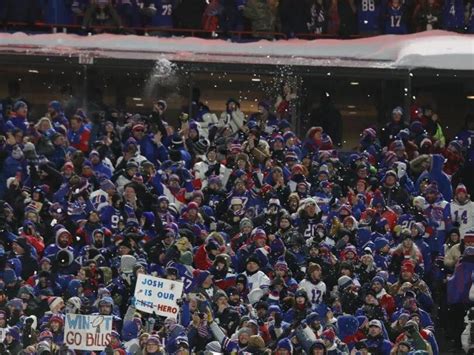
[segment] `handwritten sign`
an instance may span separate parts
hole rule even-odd
[[[139,310],[145,312],[159,315],[176,319],[179,312],[179,307],[176,301],[182,296],[183,288],[183,283],[178,281],[174,281],[160,278],[149,275],[139,274],[137,280],[135,291],[135,307]]]
[[[111,337],[113,316],[92,315],[66,314],[64,333],[64,339],[65,343],[70,349],[92,351],[99,351],[104,350],[106,346],[110,343]]]

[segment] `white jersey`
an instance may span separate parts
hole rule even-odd
[[[326,284],[322,281],[321,281],[316,284],[312,283],[312,282],[306,279],[303,279],[299,284],[299,288],[303,288],[306,292],[311,303],[313,308],[323,302],[323,298],[326,293]]]
[[[266,274],[259,270],[259,271],[252,275],[248,275],[247,271],[243,274],[245,274],[247,278],[247,285],[249,290],[251,290],[261,288],[269,287],[271,282],[269,278],[266,275]]]
[[[452,223],[457,223],[459,226],[459,230],[462,238],[464,238],[465,233],[470,230],[474,230],[474,202],[470,201],[462,205],[454,201],[450,203],[450,215]]]

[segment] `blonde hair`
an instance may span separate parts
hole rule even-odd
[[[42,117],[35,126],[36,130],[40,130],[43,123],[46,122],[48,123],[48,129],[52,129],[53,127],[53,126],[50,119],[47,117]]]

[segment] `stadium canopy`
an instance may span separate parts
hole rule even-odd
[[[83,58],[87,63],[87,58],[153,61],[164,57],[172,61],[194,63],[271,65],[289,65],[307,67],[328,67],[394,70],[400,69],[407,70],[424,69],[470,71],[474,71],[474,36],[442,31],[431,31],[402,36],[389,35],[349,40],[319,39],[310,41],[297,39],[273,41],[263,40],[246,43],[237,43],[217,39],[183,38],[163,38],[142,36],[105,34],[90,36],[80,36],[72,34],[40,34],[30,35],[23,33],[0,33],[0,53],[14,55],[74,57]]]

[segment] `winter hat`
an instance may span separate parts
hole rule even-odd
[[[121,258],[120,263],[121,261],[120,268],[121,272],[124,273],[131,273],[133,272],[133,268],[135,265],[137,261],[135,257],[131,255],[122,255]]]
[[[241,205],[243,204],[242,199],[238,198],[235,198],[235,197],[231,199],[231,201],[230,205],[232,206],[237,205]]]
[[[62,106],[60,102],[56,100],[52,100],[54,101],[49,102],[48,106],[54,109],[54,111],[58,112],[62,112],[63,111]]]
[[[226,289],[226,292],[229,297],[235,295],[240,295],[236,287],[235,286],[231,286]]]
[[[244,274],[240,274],[238,275],[237,276],[235,282],[237,284],[241,283],[246,286],[247,284],[247,278]]]
[[[254,240],[261,239],[267,239],[267,236],[264,230],[260,228],[257,228],[252,231],[251,235]]]
[[[193,275],[196,280],[197,285],[201,285],[209,276],[212,277],[214,276],[208,271],[199,270],[195,269],[197,270],[194,270]]]
[[[318,321],[320,321],[322,317],[321,316],[318,312],[311,312],[306,318],[306,323],[310,325],[315,322]]]
[[[375,319],[373,319],[369,322],[368,326],[370,327],[374,326],[379,328],[382,329],[383,329],[382,324],[379,320]]]
[[[295,299],[299,297],[305,297],[303,298],[308,299],[307,293],[305,289],[301,288],[300,288],[296,290],[294,295]]]
[[[280,207],[280,200],[277,198],[271,198],[268,203],[268,206],[274,205]]]
[[[298,157],[295,151],[291,150],[288,150],[285,155],[285,161],[298,161]]]
[[[261,262],[259,258],[254,254],[251,254],[247,259],[245,264],[247,265],[248,263],[253,262],[260,266],[261,266]]]
[[[303,204],[304,208],[305,208],[311,205],[315,205],[316,207],[317,212],[318,210],[318,206],[316,200],[313,198],[306,198],[303,202]]]
[[[59,297],[50,297],[46,300],[48,301],[48,305],[51,311],[52,311],[57,307],[59,306],[61,302],[64,302],[63,298]]]
[[[279,129],[282,130],[287,129],[285,128],[290,128],[291,126],[290,122],[288,120],[284,119],[282,120],[280,120],[280,122],[278,124]]]
[[[391,151],[404,150],[405,148],[403,141],[399,140],[394,140],[390,145],[390,149]]]
[[[14,270],[12,269],[5,269],[3,275],[3,280],[6,285],[8,285],[17,281],[17,276]]]
[[[427,138],[422,139],[420,143],[420,148],[422,148],[426,145],[428,146],[432,146],[433,142],[430,140],[432,139],[430,139],[426,137]]]
[[[288,271],[288,265],[285,260],[284,257],[280,257],[276,263],[275,264],[274,268],[275,270],[279,270]]]
[[[422,222],[417,222],[411,225],[418,231],[418,235],[421,236],[423,236],[425,233],[425,227]]]
[[[275,304],[273,304],[268,307],[268,314],[270,314],[274,312],[275,313],[281,313],[281,309],[279,305]]]
[[[6,332],[6,335],[11,335],[15,341],[19,341],[20,339],[20,331],[18,327],[16,326],[12,326],[14,327],[9,327]]]
[[[100,184],[100,188],[104,191],[111,190],[115,190],[116,188],[116,187],[112,181],[108,179],[103,179]]]
[[[422,124],[420,121],[416,120],[411,123],[409,128],[412,133],[418,134],[422,132],[423,132],[424,129]],[[419,145],[422,146],[422,144]]]
[[[21,247],[27,254],[30,249],[30,247],[26,238],[21,237],[16,239],[12,242],[14,243]]]
[[[352,285],[353,284],[353,280],[348,276],[346,275],[342,275],[338,280],[338,287],[343,290]]]
[[[412,320],[410,320],[408,321],[407,322],[404,327],[405,329],[411,327],[413,327],[417,333],[419,331],[419,327],[416,321]]]
[[[282,339],[278,341],[277,347],[276,350],[278,351],[279,349],[286,350],[291,354],[293,353],[293,347],[291,341],[287,338],[282,338]]]
[[[384,175],[382,179],[383,182],[385,182],[385,180],[386,180],[388,176],[392,176],[396,179],[398,179],[398,177],[397,173],[393,170],[387,170]]]
[[[28,142],[24,144],[23,151],[25,155],[28,159],[33,159],[36,157],[37,157],[35,145],[33,143],[29,142]]]
[[[64,320],[61,315],[55,314],[54,315],[53,314],[49,320],[49,323],[55,322],[59,323],[62,327],[64,324]]]
[[[248,218],[247,217],[243,218],[240,222],[240,226],[239,224],[240,229],[244,229],[242,228],[247,227],[253,228],[253,224],[251,220]]]
[[[465,192],[463,193],[467,194],[467,189],[465,185],[461,183],[459,183],[456,188],[455,190],[455,194],[457,194],[461,192]]]
[[[432,182],[426,187],[425,191],[425,195],[430,194],[437,194],[439,193],[438,184],[436,182]]]
[[[187,252],[182,252],[179,259],[179,262],[185,265],[192,265],[193,261],[193,255],[191,251],[185,251]]]
[[[403,115],[403,109],[399,106],[395,107],[392,111],[392,115],[397,114]]]
[[[465,232],[463,240],[464,240],[464,242],[470,241],[474,241],[474,230],[470,230],[466,232]]]
[[[33,297],[35,296],[33,287],[27,284],[26,284],[19,288],[17,295],[21,298],[22,293],[23,294],[26,294],[31,296]]]
[[[321,334],[321,338],[327,340],[332,343],[335,341],[336,334],[335,333],[333,329],[334,328],[328,328]]]
[[[369,128],[364,129],[362,135],[364,137],[376,138],[377,134],[374,128],[369,127]]]
[[[457,152],[460,154],[462,153],[462,148],[463,144],[462,141],[456,140],[454,140],[449,143],[448,147],[452,147]]]
[[[291,132],[293,131],[288,131],[283,134],[284,141],[287,142],[289,139],[294,138],[296,137],[295,133]]]
[[[385,280],[380,276],[374,276],[371,281],[371,285],[373,285],[375,283],[380,283],[381,285],[385,285]]]
[[[315,349],[316,350],[323,350],[323,353],[326,354],[327,354],[326,346],[325,345],[323,341],[319,339],[317,339],[317,340],[313,342],[310,348],[310,353],[313,353]]]
[[[22,300],[19,298],[13,298],[7,302],[7,307],[9,306],[13,308],[18,310],[22,310],[23,306],[23,300]]]
[[[414,273],[415,271],[415,266],[412,261],[408,260],[404,260],[401,267],[401,273],[404,272]]]
[[[284,140],[283,136],[282,136],[278,134],[273,137],[273,142],[278,141],[282,142],[283,144]]]
[[[171,144],[175,147],[179,147],[183,145],[183,141],[181,136],[177,133],[172,136],[172,140]]]
[[[230,144],[230,148],[229,149],[231,153],[236,154],[242,152],[242,148],[241,144],[237,141],[235,141]]]
[[[372,199],[371,204],[371,205],[375,207],[379,205],[383,206],[384,207],[386,206],[384,198],[380,190],[376,190]]]
[[[71,313],[75,313],[79,311],[81,307],[81,303],[82,303],[80,298],[75,296],[76,297],[71,297],[67,300],[66,305],[66,314],[67,312]]]
[[[13,107],[13,111],[16,111],[22,108],[26,108],[28,107],[26,103],[24,101],[20,100],[19,100],[15,102]]]

